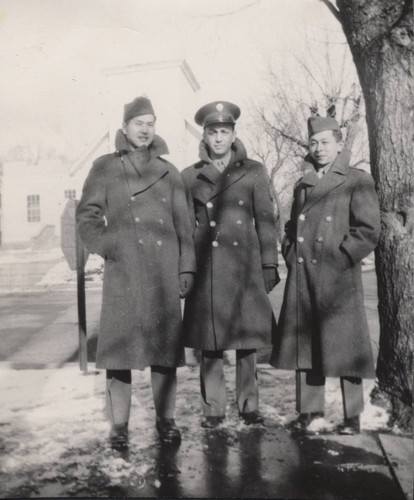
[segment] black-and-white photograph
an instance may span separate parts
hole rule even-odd
[[[0,499],[75,498],[342,500],[413,500],[414,196],[414,77],[413,1],[405,0],[0,0],[0,115]]]

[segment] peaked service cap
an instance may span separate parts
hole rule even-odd
[[[330,130],[336,130],[341,131],[340,127],[337,121],[333,118],[329,117],[311,116],[308,120],[308,136],[310,137],[320,132]]]
[[[230,102],[224,101],[215,101],[201,107],[197,112],[194,119],[196,123],[204,128],[209,125],[221,123],[234,124],[241,114],[240,108],[236,105]]]
[[[124,112],[123,121],[126,122],[137,116],[149,114],[153,114],[155,117],[155,113],[151,101],[147,97],[141,96],[136,98],[131,102],[124,105]]]

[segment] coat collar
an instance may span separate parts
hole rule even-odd
[[[163,139],[156,135],[153,141],[149,147],[142,147],[131,150],[129,143],[121,130],[118,130],[115,141],[116,148],[126,174],[131,196],[138,194],[146,190],[169,173],[168,164],[158,157],[162,154],[169,153],[167,145]]]
[[[213,163],[209,156],[208,146],[203,139],[199,146],[199,154],[202,164],[200,165],[197,177],[199,188],[195,190],[195,196],[204,203],[213,198],[243,177],[246,173],[245,161],[247,158],[247,152],[242,142],[237,137],[232,146],[232,153],[230,163],[221,174]],[[210,184],[206,187],[205,180]]]
[[[313,205],[346,180],[349,167],[350,156],[348,151],[344,150],[337,156],[327,174],[320,178],[317,175],[315,166],[311,158],[308,155],[305,159],[303,170],[304,170],[304,175],[300,182],[302,185],[312,187],[303,206],[302,211],[306,211]]]

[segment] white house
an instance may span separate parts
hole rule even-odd
[[[31,165],[21,161],[5,162],[3,166],[2,199],[2,245],[6,246],[10,244],[22,246],[38,238],[50,241],[58,235],[57,229],[60,223],[60,216],[68,198],[76,198],[78,193],[70,176],[70,165],[63,163],[58,160],[46,160]]]
[[[61,216],[68,198],[79,199],[84,181],[91,167],[93,160],[101,155],[114,151],[114,139],[116,131],[122,125],[123,105],[140,95],[145,95],[151,99],[157,116],[157,127],[156,132],[166,140],[171,154],[167,157],[180,170],[198,158],[198,144],[202,134],[192,125],[196,105],[195,94],[200,87],[191,70],[185,60],[168,60],[107,69],[103,71],[107,84],[107,114],[109,119],[107,124],[103,123],[101,131],[97,131],[95,138],[77,161],[71,165],[55,161],[40,161],[35,165],[29,165],[22,162],[6,162],[3,167],[2,200],[2,215],[1,226],[3,246],[55,243],[59,244]]]

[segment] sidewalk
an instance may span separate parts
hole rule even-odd
[[[295,417],[295,394],[294,373],[271,369],[264,351],[259,366],[260,402],[267,426],[248,427],[239,421],[234,400],[234,359],[229,355],[226,370],[228,401],[226,421],[215,431],[200,428],[199,375],[195,360],[178,371],[177,422],[182,431],[183,441],[178,448],[161,447],[154,426],[154,413],[149,370],[133,372],[133,404],[131,412],[129,453],[111,451],[106,441],[109,428],[103,413],[105,382],[105,371],[96,371],[93,362],[101,298],[100,283],[88,283],[87,303],[89,371],[83,375],[78,366],[77,308],[74,302],[53,317],[52,321],[0,364],[1,395],[0,418],[0,497],[78,497],[175,498],[256,498],[333,500],[412,499],[413,440],[389,433],[386,411],[370,404],[369,397],[374,382],[366,380],[364,387],[366,407],[362,417],[362,433],[358,436],[338,436],[332,433],[309,437],[294,437],[287,431],[286,424]],[[326,428],[332,429],[342,421],[339,381],[328,378],[326,389]],[[364,277],[366,289],[365,300],[375,351],[378,341],[378,325],[375,274],[367,272]],[[77,293],[73,276],[66,277],[63,264],[61,273],[55,266],[38,288]],[[279,311],[283,286],[271,294],[272,305]],[[16,317],[2,318],[7,321],[16,326]]]
[[[154,426],[154,415],[149,370],[133,372],[133,400],[130,425],[130,448],[127,454],[111,450],[106,441],[108,426],[103,413],[105,378],[103,371],[96,371],[91,363],[87,374],[81,373],[76,363],[69,363],[59,369],[16,370],[0,365],[0,375],[3,397],[0,412],[0,497],[56,497],[197,498],[266,498],[332,500],[411,499],[412,481],[408,472],[412,471],[412,440],[386,435],[386,416],[382,409],[367,404],[362,420],[363,432],[358,436],[321,435],[313,437],[293,437],[286,429],[285,424],[294,417],[294,377],[292,373],[273,369],[263,364],[259,365],[261,408],[266,420],[266,426],[247,426],[239,421],[234,401],[234,365],[225,366],[229,400],[226,421],[215,431],[200,428],[199,381],[198,367],[192,365],[178,371],[177,422],[182,431],[183,439],[179,447],[164,447],[160,445]],[[341,404],[335,379],[328,379],[326,405],[327,425],[333,426],[341,420]],[[411,454],[401,460],[402,443]],[[371,386],[365,385],[366,397]]]

